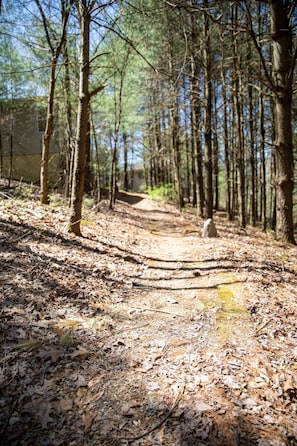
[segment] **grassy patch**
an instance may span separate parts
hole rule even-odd
[[[160,184],[159,187],[154,188],[148,187],[147,192],[154,200],[158,201],[169,202],[174,200],[175,198],[175,194],[174,185],[170,183],[166,184]]]

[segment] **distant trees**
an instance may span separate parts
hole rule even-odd
[[[171,26],[166,22],[167,36],[172,25],[176,31],[176,40],[172,40],[167,60],[175,60],[174,70],[178,75],[173,82],[175,103],[169,103],[169,110],[164,99],[159,107],[159,124],[155,120],[151,130],[157,130],[155,137],[150,136],[151,142],[155,142],[156,151],[151,154],[154,158],[151,168],[156,169],[156,157],[167,152],[176,173],[176,153],[178,153],[182,188],[192,190],[192,203],[198,207],[200,215],[211,216],[214,204],[213,194],[224,196],[229,218],[233,218],[238,213],[241,226],[262,220],[262,227],[266,230],[268,210],[271,226],[276,229],[276,238],[294,243],[293,195],[294,185],[292,123],[291,111],[292,105],[292,83],[296,61],[296,48],[293,44],[292,28],[296,22],[296,1],[246,2],[166,1]],[[161,64],[155,83],[160,86],[163,98],[172,91],[172,85],[165,82],[160,83],[160,72],[164,76],[166,71]],[[167,111],[169,117],[174,111],[187,110],[191,112],[174,120],[166,119]],[[159,9],[159,20],[164,21],[161,7],[151,1],[147,3],[147,11]],[[173,131],[178,137],[172,146],[166,141],[166,134]],[[185,158],[190,160],[192,176],[187,175],[184,163]],[[191,157],[187,143],[187,135],[191,135]],[[167,37],[161,31],[160,37],[165,44]],[[176,190],[180,181],[175,174]],[[153,25],[159,30],[159,22]],[[158,47],[163,47],[159,38]],[[219,81],[217,76],[218,70],[221,75]],[[180,207],[180,200],[177,194],[177,202]],[[219,179],[220,187],[215,183]]]

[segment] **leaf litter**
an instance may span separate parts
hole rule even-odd
[[[278,243],[270,236],[250,227],[244,234],[235,223],[227,222],[222,212],[214,216],[220,237],[213,239],[202,239],[200,234],[203,223],[189,210],[180,215],[172,206],[154,202],[144,195],[121,194],[113,212],[103,200],[98,213],[86,207],[83,228],[84,237],[79,239],[65,232],[68,209],[59,201],[50,206],[40,206],[35,199],[20,200],[9,191],[11,198],[1,200],[1,289],[0,436],[3,445],[97,445],[244,446],[291,446],[297,444],[296,413],[297,409],[296,248]]]

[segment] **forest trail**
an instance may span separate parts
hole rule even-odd
[[[248,294],[244,287],[245,278],[241,278],[239,273],[234,272],[234,267],[232,263],[227,264],[226,260],[232,261],[232,253],[228,260],[228,249],[221,238],[215,238],[201,239],[200,234],[200,227],[189,226],[187,220],[176,216],[170,212],[161,212],[154,202],[146,198],[141,204],[140,209],[145,209],[148,224],[144,226],[152,237],[152,241],[148,248],[144,244],[144,255],[147,259],[145,271],[133,285],[137,288],[141,288],[139,306],[143,300],[147,304],[142,310],[176,316],[189,322],[202,317],[203,313],[216,310],[216,324],[210,331],[208,326],[203,346],[209,350],[216,347],[221,351],[221,344],[226,341],[232,342],[233,337],[244,344],[251,335],[251,331],[248,320],[250,315],[247,310],[248,302]],[[193,326],[189,323],[190,333]],[[170,336],[166,333],[166,339]]]
[[[84,238],[79,239],[65,232],[67,209],[62,206],[41,207],[35,201],[14,199],[0,203],[2,258],[1,262],[2,284],[1,337],[2,355],[0,379],[2,384],[0,430],[3,445],[31,445],[170,446],[292,446],[297,444],[296,418],[297,402],[296,287],[297,283],[296,248],[277,244],[270,235],[250,229],[245,233],[219,213],[214,216],[219,238],[201,239],[202,224],[190,210],[181,215],[172,205],[155,202],[145,195],[121,194],[113,212],[104,202],[100,206],[99,213],[86,209],[83,225]]]

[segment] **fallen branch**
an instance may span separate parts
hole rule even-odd
[[[176,313],[174,313],[164,310],[149,307],[145,307],[143,308],[136,308],[136,310],[145,311],[150,311],[162,313],[167,314],[174,316],[180,317],[184,317],[184,315]]]
[[[267,321],[258,328],[251,336],[255,336],[257,334],[269,324],[273,319],[273,317],[270,317]]]
[[[179,401],[183,394],[185,389],[185,384],[183,384],[183,386],[180,391],[176,397],[170,410],[163,419],[154,426],[141,434],[132,438],[127,438],[123,437],[120,439],[128,441],[129,445],[136,441],[141,439],[158,429],[163,425],[172,414],[174,411],[179,402]]]
[[[23,239],[32,234],[32,230],[27,230],[25,233],[20,236],[16,238],[11,240],[12,243],[16,243]]]

